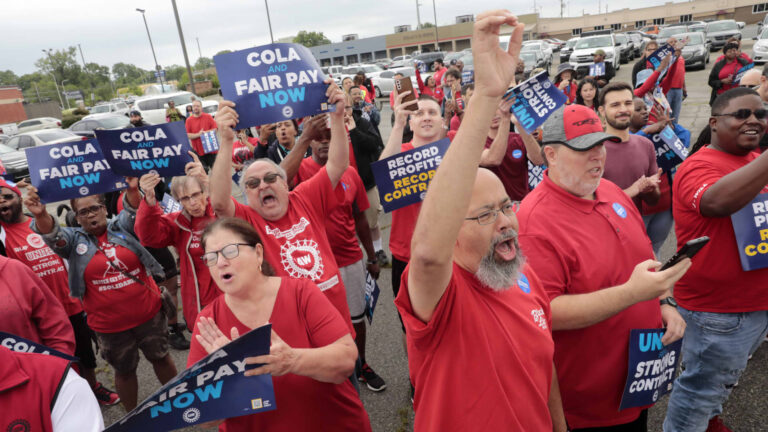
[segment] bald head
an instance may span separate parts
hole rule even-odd
[[[762,76],[762,72],[758,69],[752,68],[744,74],[744,75],[741,79],[739,84],[740,86],[751,87],[755,86],[760,85],[760,77]]]

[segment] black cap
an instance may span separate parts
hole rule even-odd
[[[137,116],[141,117],[141,113],[140,112],[136,110],[131,110],[129,114],[131,116]]]

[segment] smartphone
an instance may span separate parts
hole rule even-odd
[[[692,258],[697,253],[709,242],[710,238],[708,236],[704,236],[689,241],[682,247],[663,265],[659,271],[665,270],[673,266],[685,258]]]
[[[398,95],[403,92],[410,91],[410,93],[404,97],[402,102],[405,103],[411,101],[416,100],[416,97],[410,77],[403,77],[395,80],[395,90]],[[407,107],[406,109],[413,111],[417,111],[419,107],[415,104]]]

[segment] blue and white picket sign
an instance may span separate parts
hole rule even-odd
[[[768,267],[768,191],[758,195],[742,209],[731,215],[731,219],[737,244],[742,270],[749,271]]]
[[[239,122],[235,128],[239,129],[332,111],[336,107],[327,104],[326,90],[328,86],[322,82],[326,77],[309,49],[299,44],[287,43],[276,43],[219,55],[214,58],[223,97],[235,103],[235,109],[239,116]]]
[[[443,156],[450,145],[450,141],[447,137],[436,142],[406,151],[372,163],[371,167],[378,190],[382,206],[385,212],[390,212],[403,207],[423,201],[429,184],[442,160]]]
[[[597,77],[602,76],[606,74],[606,67],[605,62],[601,62],[597,63],[592,63],[589,68],[589,75],[595,77]]]
[[[185,174],[184,166],[193,160],[189,153],[191,147],[183,121],[118,130],[95,130],[99,144],[105,157],[109,161],[112,171],[125,176],[138,177],[147,173],[156,173],[162,177],[170,177]]]
[[[370,324],[372,324],[373,315],[376,307],[380,292],[380,289],[375,279],[366,270],[365,302],[366,306],[365,310],[365,314]]]
[[[87,140],[26,148],[26,154],[29,166],[31,184],[38,189],[41,202],[48,203],[120,190],[127,187],[124,177],[113,172],[110,163],[103,154],[98,143],[94,140]]]
[[[164,214],[174,213],[182,210],[182,205],[172,197],[170,193],[165,193],[162,200],[161,200],[160,204],[163,209]]]
[[[664,172],[668,172],[675,168],[687,158],[688,154],[688,150],[683,143],[669,126],[667,126],[660,132],[650,137],[655,147],[656,152],[657,164]]]
[[[745,65],[738,70],[734,75],[733,79],[733,83],[738,84],[739,84],[745,73],[752,69],[754,67],[754,63],[750,63],[746,65]]]
[[[546,165],[534,165],[529,159],[528,164],[528,184],[530,189],[533,190],[537,186],[543,181],[544,173],[547,167]]]
[[[671,45],[666,43],[656,50],[648,57],[647,61],[651,63],[654,69],[658,68],[664,58],[665,57],[674,53],[674,47]]]
[[[16,352],[23,352],[50,355],[62,358],[74,362],[78,362],[79,358],[64,353],[49,347],[15,335],[0,331],[0,346],[1,346]]]
[[[204,154],[214,153],[219,150],[219,144],[215,130],[203,132],[200,136]]]
[[[671,391],[676,374],[677,365],[679,361],[682,344],[682,338],[664,347],[661,342],[665,329],[632,329],[630,333],[628,371],[626,382],[620,405],[620,410],[633,407],[640,407],[653,404],[662,396]]]
[[[548,72],[544,71],[507,90],[504,96],[505,100],[515,97],[515,101],[510,110],[515,116],[525,130],[530,134],[540,127],[552,113],[567,102],[567,97],[550,81]]]
[[[261,365],[245,365],[244,358],[269,354],[271,335],[271,324],[267,324],[243,335],[205,357],[178,375],[142,402],[132,411],[106,429],[106,432],[139,431],[167,431],[211,421],[253,414],[276,409],[272,379],[270,374],[246,377],[243,372]]]
[[[463,69],[461,77],[462,76],[461,82],[462,86],[468,84],[474,83],[474,69],[470,69],[468,70],[464,70]]]

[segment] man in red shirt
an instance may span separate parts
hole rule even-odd
[[[0,178],[0,228],[0,241],[4,247],[6,256],[22,262],[34,272],[45,284],[63,307],[74,332],[75,348],[73,354],[79,358],[80,372],[90,385],[101,405],[114,405],[120,401],[118,395],[98,382],[95,375],[96,360],[92,345],[92,330],[88,327],[82,305],[79,301],[69,295],[68,272],[63,260],[46,245],[40,235],[30,229],[31,218],[22,213],[21,190]]]
[[[216,157],[217,151],[205,155],[200,136],[204,133],[210,131],[215,131],[217,126],[212,116],[202,111],[202,102],[196,99],[192,104],[192,115],[187,118],[185,125],[188,137],[190,141],[192,149],[198,154],[202,163],[207,171],[211,168]]]
[[[548,300],[535,273],[527,266],[517,246],[516,204],[508,197],[500,180],[488,170],[479,168],[487,128],[514,73],[522,40],[523,27],[509,11],[500,10],[481,14],[477,17],[472,38],[476,91],[462,126],[442,161],[428,190],[413,236],[411,259],[403,277],[403,287],[395,301],[407,329],[410,376],[416,387],[414,402],[416,431],[466,430],[510,431],[566,431],[552,362],[554,347],[551,337]],[[498,45],[498,30],[503,23],[515,27],[506,53]]]
[[[614,431],[647,430],[647,406],[618,410],[627,375],[629,334],[631,329],[668,327],[661,342],[667,344],[682,337],[685,323],[673,306],[660,306],[659,300],[669,296],[669,290],[691,265],[687,259],[665,271],[655,271],[662,264],[653,260],[653,252],[639,212],[630,199],[618,186],[602,177],[606,159],[605,140],[620,140],[603,132],[600,120],[591,108],[574,104],[558,108],[543,125],[543,146],[548,168],[541,183],[523,200],[518,216],[520,223],[520,243],[532,267],[536,270],[551,301],[552,327],[555,346],[555,364],[558,374],[565,416],[572,431],[611,426]]]
[[[434,73],[433,78],[435,79],[435,83],[436,87],[441,86],[443,76],[448,69],[445,67],[443,59],[438,59],[433,62],[434,68]]]
[[[246,169],[241,180],[249,205],[238,204],[231,196],[231,158],[232,146],[235,136],[232,128],[237,122],[237,114],[233,108],[234,104],[228,101],[221,101],[217,115],[221,151],[215,162],[210,179],[211,203],[218,217],[239,217],[251,223],[258,231],[264,243],[266,257],[278,275],[309,279],[316,283],[346,320],[353,334],[343,281],[333,255],[326,231],[328,216],[344,199],[344,190],[339,181],[349,164],[349,146],[343,119],[345,102],[344,93],[334,84],[328,87],[329,104],[336,104],[336,111],[330,114],[330,143],[327,164],[314,176],[289,192],[287,175],[283,169],[269,159],[258,159]],[[328,78],[327,83],[334,83]]]
[[[694,258],[690,271],[675,285],[674,292],[680,311],[688,325],[681,353],[685,367],[673,388],[664,425],[664,431],[700,431],[704,429],[722,431],[727,430],[716,416],[722,412],[722,407],[747,364],[747,359],[765,337],[768,326],[768,299],[765,288],[768,277],[768,268],[744,271],[741,265],[731,215],[746,206],[757,196],[768,192],[768,155],[756,153],[768,122],[763,104],[758,94],[749,88],[736,88],[720,94],[713,103],[709,125],[712,131],[711,144],[690,155],[679,167],[673,186],[673,209],[678,246],[706,234],[711,240]]]
[[[535,165],[542,165],[544,162],[538,142],[529,134],[525,131],[510,111],[512,100],[502,102],[496,112],[487,135],[485,146],[481,157],[480,166],[488,169],[499,177],[510,199],[517,201],[521,200],[529,193],[528,172],[528,160]],[[513,121],[518,132],[520,133],[510,132],[510,126]]]

